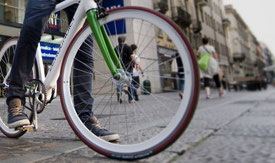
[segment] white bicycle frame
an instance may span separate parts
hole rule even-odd
[[[57,12],[74,4],[79,4],[79,5],[72,20],[68,29],[60,46],[59,51],[52,64],[52,66],[45,78],[44,68],[42,59],[42,55],[40,45],[38,45],[38,48],[36,54],[36,58],[38,66],[39,76],[40,79],[44,84],[46,88],[47,92],[50,92],[56,85],[56,83],[60,73],[61,64],[65,54],[70,44],[70,43],[74,36],[80,29],[84,24],[86,16],[86,12],[90,10],[90,9],[94,9],[98,7],[94,0],[66,0],[56,5],[56,7],[53,13]],[[51,94],[52,93],[47,93],[47,100],[49,100],[51,96]]]

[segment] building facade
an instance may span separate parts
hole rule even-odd
[[[189,40],[193,48],[197,47],[196,46],[195,34],[193,30],[193,26],[196,27],[197,23],[196,11],[194,1],[182,0],[153,0],[153,6],[154,10],[158,11],[170,18],[181,28],[185,35]],[[177,50],[173,43],[169,39],[166,35],[164,31],[157,31],[157,40],[158,52],[159,60],[166,64],[160,70],[161,76],[167,77],[161,79],[161,85],[164,91],[169,91],[178,89],[178,81],[176,80],[177,76],[177,69],[176,62],[173,58],[177,52]],[[196,33],[199,33],[200,29],[196,29]]]
[[[266,73],[266,79],[268,83],[272,83],[274,79],[275,75],[274,77],[274,71],[266,70],[267,69],[270,67],[272,67],[273,63],[273,56],[271,52],[265,43],[261,42],[260,43],[261,48],[262,50],[263,58],[265,65],[265,69],[264,67],[265,72],[263,73]]]
[[[218,56],[220,66],[227,81],[232,81],[239,77],[248,76],[257,76],[261,74],[262,68],[255,68],[255,65],[260,67],[264,64],[263,49],[260,47],[256,38],[236,11],[230,6],[223,7],[223,0],[144,0],[117,0],[111,1],[103,1],[104,7],[109,8],[124,6],[140,6],[153,9],[162,13],[171,18],[183,31],[193,47],[194,51],[201,45],[201,39],[204,37],[209,37],[211,45],[215,46]],[[138,38],[135,33],[140,32],[140,22],[127,22],[126,25],[127,30],[120,35],[126,36],[129,44],[137,44],[139,49],[144,49],[146,45],[141,44],[141,41],[148,40],[152,40],[150,45],[147,47],[148,51],[147,55],[141,57],[141,65],[147,64],[147,62],[158,61],[164,63],[164,66],[155,66],[148,70],[147,77],[141,79],[141,83],[144,80],[151,80],[155,92],[177,90],[177,84],[175,78],[177,73],[172,59],[177,50],[163,31],[156,29],[145,30],[142,39]],[[24,14],[27,0],[0,0],[0,45],[10,37],[19,36],[24,18]],[[46,69],[49,68],[57,52],[52,49],[58,49],[68,25],[66,13],[62,11],[52,15],[48,23],[46,30],[41,39],[42,52]],[[161,76],[166,77],[157,79],[153,77],[156,72]],[[111,36],[113,42],[117,42],[117,38]]]
[[[258,68],[262,66],[262,56],[260,48],[258,42],[256,38],[250,30],[246,23],[238,13],[231,5],[226,5],[228,6],[225,6],[226,15],[227,19],[232,23],[228,29],[228,41],[230,48],[230,57],[233,62],[232,63],[233,72],[234,80],[238,81],[242,81],[247,80],[250,76],[250,78],[254,78],[261,75],[262,73],[262,68]]]
[[[25,7],[27,2],[27,0],[19,0],[21,1],[15,0],[0,0],[0,45],[8,39],[8,38],[18,36],[20,32],[20,29],[22,25],[24,18]]]
[[[28,0],[0,0],[0,46],[8,39],[12,37],[18,37],[23,23],[27,1]],[[65,12],[62,11],[51,15],[47,25],[46,30],[41,39],[42,54],[44,61],[47,70],[48,66],[53,60],[57,52],[57,51],[52,49],[58,49],[59,45],[62,41],[62,36],[64,36],[68,23]]]

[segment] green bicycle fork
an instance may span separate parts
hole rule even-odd
[[[110,40],[104,26],[100,26],[96,15],[96,11],[97,10],[93,9],[87,12],[87,19],[92,31],[95,38],[97,42],[101,52],[107,64],[110,71],[114,77],[115,79],[119,80],[120,78],[120,76],[118,70],[119,69],[123,70],[115,51],[114,50]]]

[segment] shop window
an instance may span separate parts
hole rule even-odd
[[[18,23],[22,24],[24,19],[25,9],[27,2],[27,0],[0,0],[0,20],[5,22]]]

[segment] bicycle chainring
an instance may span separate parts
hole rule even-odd
[[[46,100],[47,95],[46,92],[45,86],[40,80],[36,79],[33,79],[29,81],[26,86],[27,91],[26,95],[28,98],[27,102],[25,105],[28,103],[30,107],[33,111],[35,108],[38,114],[42,112],[43,112],[44,109],[47,103]]]

